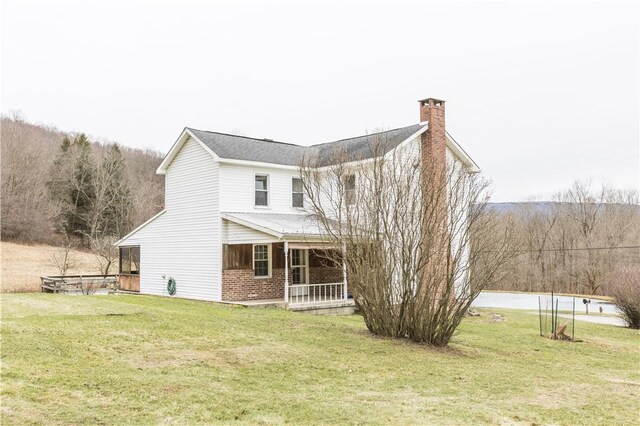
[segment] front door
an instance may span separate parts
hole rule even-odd
[[[290,258],[290,264],[292,276],[292,283],[294,286],[308,284],[308,249],[291,249]],[[291,296],[308,296],[308,289],[307,285],[302,287],[294,287],[291,292]]]

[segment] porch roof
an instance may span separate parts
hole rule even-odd
[[[256,230],[273,236],[283,240],[304,242],[307,241],[321,241],[326,240],[327,234],[314,216],[309,214],[256,213],[224,212],[220,214],[222,218]]]

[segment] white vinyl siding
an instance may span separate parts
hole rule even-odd
[[[468,207],[460,203],[455,206],[449,206],[450,223],[457,223],[457,227],[451,230],[453,235],[451,239],[451,250],[455,253],[460,250],[460,259],[463,263],[467,263],[470,249],[468,241],[463,237],[462,230],[468,225],[459,219],[465,217],[469,214]],[[469,285],[469,272],[468,270],[461,276],[457,276],[455,280],[456,294],[468,294],[470,290]],[[458,157],[447,147],[446,152],[446,160],[449,167],[454,167],[458,170],[461,170],[463,164],[460,158]],[[447,192],[451,191],[450,185]],[[454,184],[449,181],[449,185]],[[455,216],[455,220],[451,219]]]
[[[220,163],[220,198],[221,202],[220,209],[224,212],[246,212],[295,213],[305,214],[301,210],[292,206],[292,177],[298,177],[297,170],[284,170],[275,168],[246,166]],[[268,207],[255,206],[255,175],[268,175]]]
[[[280,241],[279,239],[273,236],[231,221],[222,219],[222,242],[226,244],[237,244],[260,243],[267,243]]]
[[[121,243],[121,245],[140,245],[141,268],[140,279],[140,293],[168,296],[166,288],[169,277],[176,279],[178,297],[206,300],[221,300],[221,256],[221,225],[219,205],[219,165],[212,157],[197,141],[190,139],[184,145],[168,168],[166,175],[165,204],[166,211]]]

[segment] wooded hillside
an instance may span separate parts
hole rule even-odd
[[[68,142],[82,139],[82,135],[63,132],[55,128],[30,123],[18,116],[2,116],[1,121],[1,210],[2,214],[1,229],[2,240],[55,245],[67,244],[58,222],[61,211],[60,201],[52,197],[52,184],[66,174],[74,174],[74,165],[62,155],[62,147],[65,137]],[[163,156],[158,151],[136,149],[119,146],[115,147],[113,142],[98,142],[89,140],[87,151],[88,158],[97,170],[104,167],[111,153],[116,153],[122,161],[121,173],[123,184],[128,190],[127,212],[128,218],[125,226],[117,231],[124,234],[162,209],[164,201],[164,177],[156,175],[155,171]]]
[[[640,289],[637,283],[640,279],[640,209],[637,192],[617,190],[613,188],[580,182],[576,182],[572,187],[557,194],[554,202],[503,203],[491,205],[493,212],[498,215],[505,229],[512,229],[513,245],[517,253],[504,267],[503,278],[491,289],[533,292],[561,292],[577,294],[600,294],[611,295],[617,285],[628,286],[635,282],[635,287]]]

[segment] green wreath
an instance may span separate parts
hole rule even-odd
[[[174,278],[170,277],[167,284],[167,290],[170,296],[171,295],[172,296],[176,294],[176,282]]]

